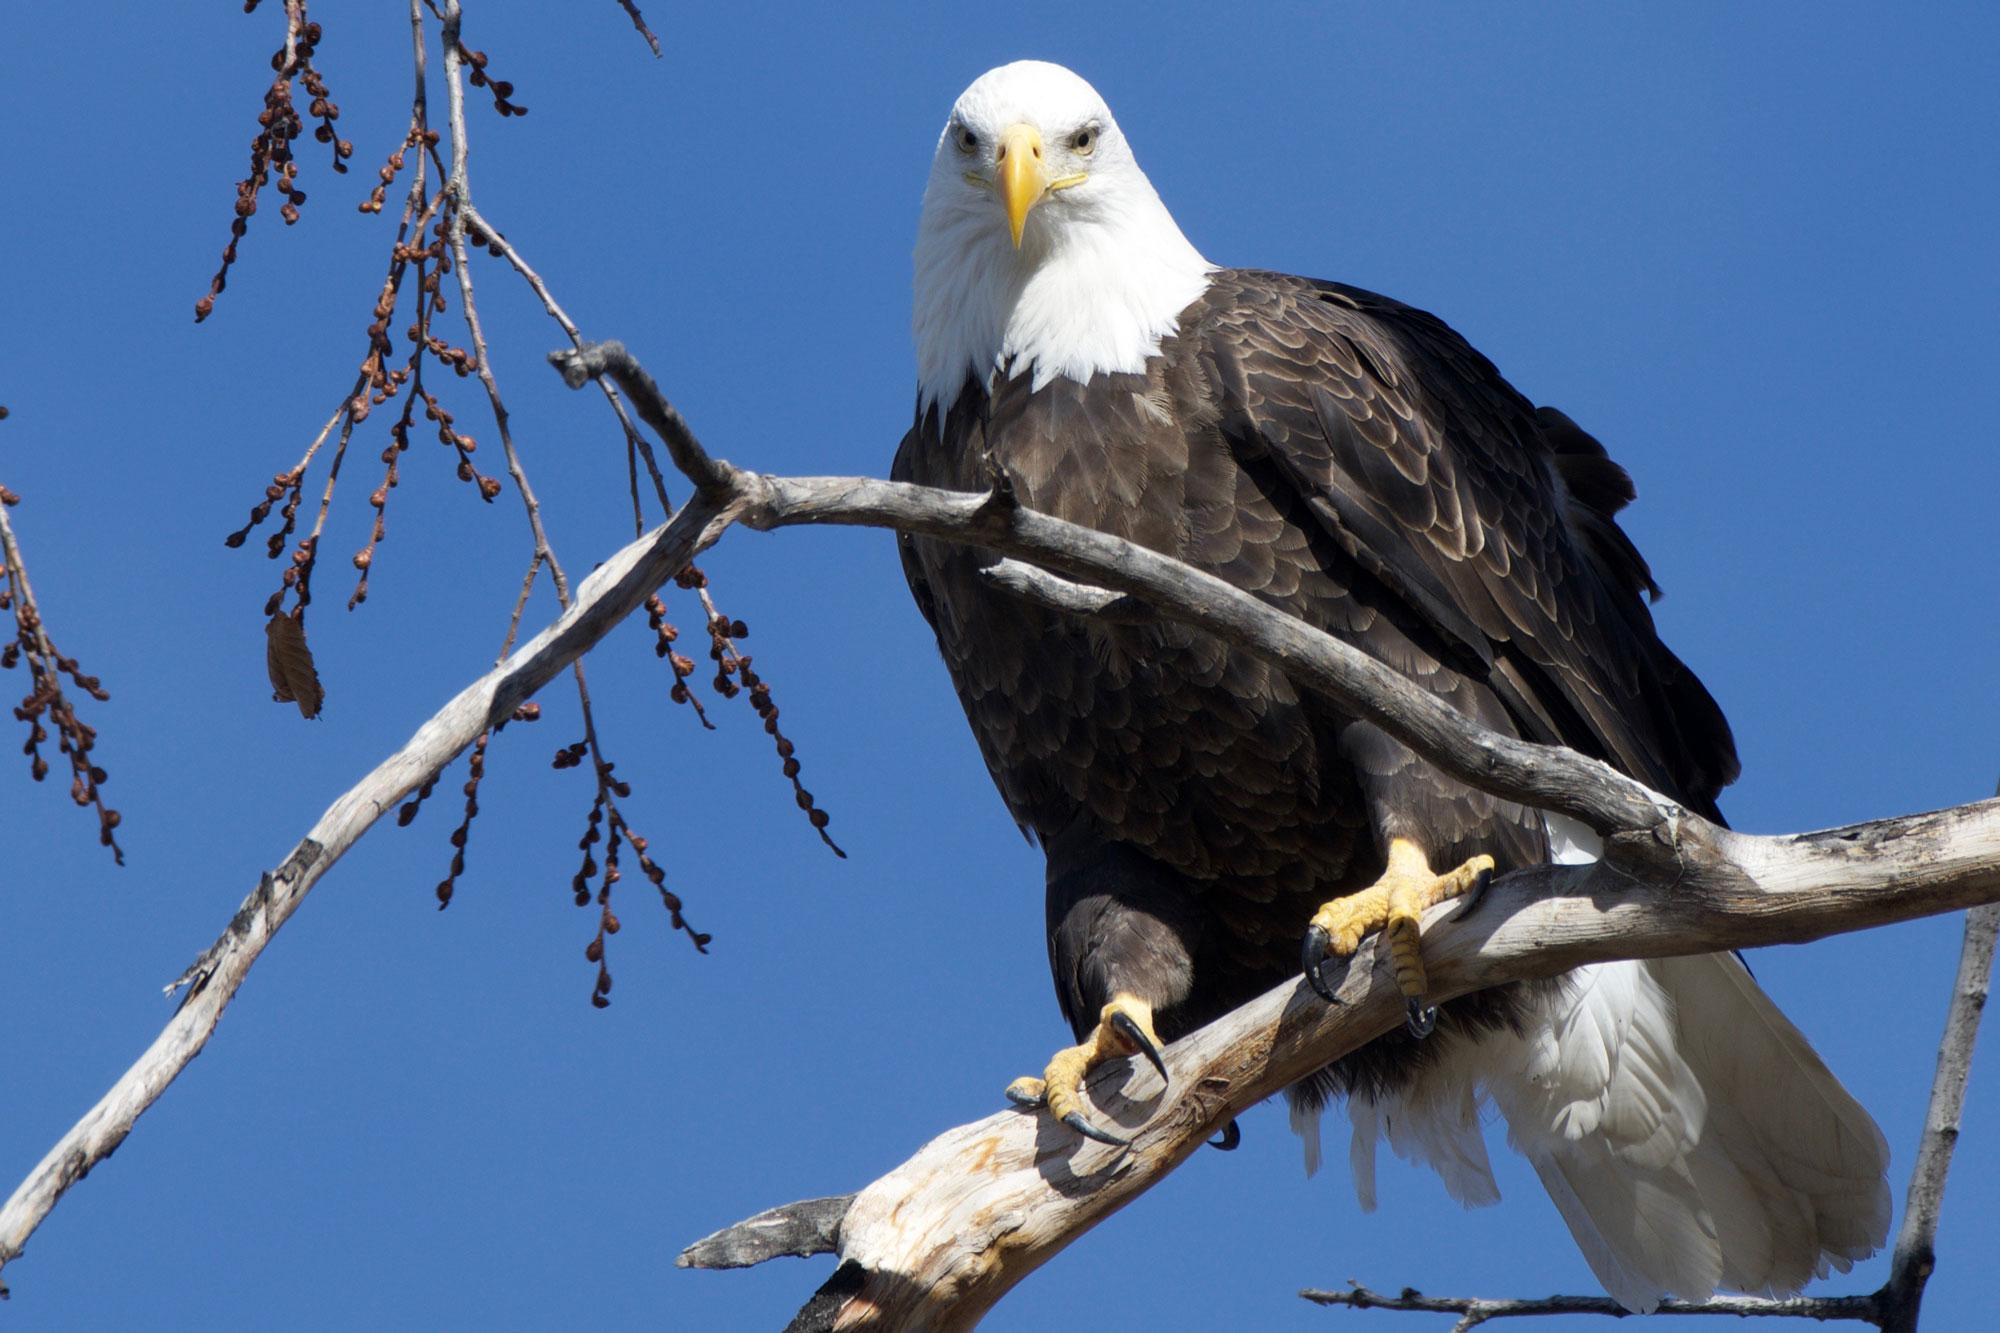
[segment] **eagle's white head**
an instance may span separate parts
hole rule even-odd
[[[1036,388],[1061,375],[1086,383],[1094,373],[1138,371],[1177,327],[1177,315],[1204,290],[1213,268],[1184,237],[1139,166],[1104,101],[1086,81],[1060,65],[1022,60],[987,72],[959,96],[940,137],[924,197],[916,247],[913,325],[919,368],[920,409],[952,406],[969,373],[982,377],[1005,364],[1015,373],[1031,368]]]

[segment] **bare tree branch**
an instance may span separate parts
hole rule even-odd
[[[1756,838],[1717,827],[1596,760],[1486,732],[1393,671],[1223,582],[1144,549],[1019,508],[1005,477],[983,498],[848,478],[792,479],[745,475],[711,457],[630,354],[615,344],[551,356],[573,388],[592,374],[612,373],[703,494],[746,497],[742,522],[763,529],[803,523],[867,524],[969,542],[1046,568],[1001,564],[991,576],[1002,586],[1075,613],[1131,615],[1139,602],[1280,664],[1292,677],[1381,726],[1448,771],[1491,793],[1576,816],[1607,836],[1605,861],[1589,867],[1543,868],[1506,877],[1471,923],[1458,923],[1426,947],[1440,962],[1432,983],[1448,996],[1611,958],[1681,954],[1812,938],[1885,920],[1878,912],[1917,914],[2000,898],[2000,802],[1794,837]],[[1363,994],[1331,1010],[1300,1000],[1297,985],[1283,986],[1175,1046],[1172,1086],[1125,1110],[1133,1146],[1109,1157],[1035,1116],[1010,1111],[944,1135],[856,1197],[836,1229],[843,1264],[793,1327],[968,1327],[1023,1275],[1171,1169],[1230,1117],[1393,1026],[1397,991],[1372,979],[1373,950],[1363,950],[1348,978],[1363,977]],[[745,1237],[730,1228],[682,1259],[691,1265]],[[786,1208],[755,1218],[759,1232],[786,1221]],[[824,1203],[814,1202],[813,1229],[822,1234]],[[1046,569],[1105,586],[1080,588]],[[1088,1176],[1071,1170],[1098,1158]]]
[[[620,5],[626,12],[637,30],[645,40],[656,58],[663,56],[658,38],[647,26],[634,0],[619,0]]]
[[[698,496],[662,528],[620,550],[583,582],[572,607],[509,659],[463,690],[413,735],[409,741],[331,805],[275,872],[264,875],[217,940],[168,991],[187,985],[190,991],[168,1025],[141,1057],[32,1170],[0,1210],[0,1267],[18,1257],[32,1233],[66,1191],[119,1146],[135,1122],[204,1047],[226,1006],[270,940],[322,876],[374,823],[488,729],[506,722],[517,706],[574,661],[722,532],[730,519],[708,497]]]
[[[1578,1314],[1623,1318],[1633,1314],[1608,1297],[1566,1295],[1520,1299],[1429,1297],[1410,1289],[1390,1297],[1352,1282],[1345,1291],[1306,1289],[1299,1295],[1320,1305],[1408,1312],[1459,1314],[1452,1333],[1460,1333],[1492,1320],[1543,1315]],[[1661,1315],[1726,1315],[1738,1317],[1768,1316],[1833,1321],[1876,1322],[1875,1296],[1773,1298],[1721,1297],[1703,1302],[1664,1300],[1654,1313]]]
[[[1300,684],[1339,701],[1456,777],[1491,793],[1576,817],[1603,834],[1636,834],[1630,850],[1643,857],[1642,843],[1654,843],[1662,855],[1676,836],[1726,835],[1720,830],[1601,761],[1472,727],[1454,710],[1392,669],[1217,578],[1156,552],[985,496],[933,491],[904,484],[853,478],[794,478],[755,476],[736,484],[750,502],[741,521],[760,529],[809,524],[876,526],[974,544],[1144,601],[1169,618],[1184,621],[1280,665]]]
[[[737,470],[709,455],[679,411],[667,400],[654,379],[616,340],[593,344],[583,343],[572,349],[550,353],[549,360],[572,390],[607,374],[622,386],[641,416],[667,446],[672,463],[700,489],[725,489],[738,483]]]
[[[744,472],[712,457],[623,349],[596,347],[553,357],[573,385],[600,371],[612,372],[697,490],[669,523],[619,551],[577,588],[574,604],[514,656],[460,693],[400,749],[330,807],[276,872],[267,875],[186,978],[190,995],[150,1049],[39,1164],[0,1212],[0,1265],[13,1259],[64,1191],[120,1143],[140,1115],[200,1050],[260,951],[321,876],[378,818],[573,661],[736,521],[761,529],[807,524],[887,527],[978,545],[1120,593],[1280,664],[1295,679],[1375,721],[1441,767],[1489,792],[1577,816],[1608,836],[1606,860],[1588,867],[1539,867],[1498,880],[1469,919],[1434,924],[1425,952],[1438,998],[1609,958],[1669,955],[1807,939],[2000,899],[2000,801],[1790,837],[1751,837],[1714,827],[1596,760],[1487,733],[1393,671],[1224,583],[1147,549],[1017,507],[1004,486],[984,497],[857,478],[779,478]],[[1163,1176],[1231,1116],[1392,1027],[1402,1016],[1402,999],[1368,944],[1349,967],[1339,1006],[1326,1006],[1296,986],[1279,987],[1169,1051],[1172,1086],[1162,1092],[1149,1072],[1107,1115],[1133,1133],[1133,1147],[1112,1152],[1019,1109],[949,1132],[855,1198],[836,1226],[844,1266],[815,1308],[833,1325],[964,1327],[1048,1256]],[[1121,1071],[1114,1063],[1090,1081],[1101,1102]],[[807,1237],[832,1227],[824,1203]]]
[[[1165,1176],[1227,1120],[1397,1025],[1404,1005],[1383,952],[1371,940],[1352,961],[1333,1007],[1296,982],[1280,986],[1170,1047],[1166,1088],[1145,1066],[1112,1061],[1087,1082],[1096,1117],[1133,1140],[1127,1151],[1090,1143],[1033,1111],[1010,1109],[941,1135],[899,1167],[860,1191],[837,1230],[848,1295],[818,1328],[964,1328],[1055,1252]],[[1442,1000],[1509,981],[1551,976],[1589,962],[1704,952],[1805,939],[1964,904],[2000,900],[2000,801],[1886,821],[1800,838],[1759,839],[1758,871],[1706,849],[1681,879],[1630,879],[1606,864],[1526,869],[1497,879],[1469,918],[1444,904],[1427,916],[1423,945],[1431,988]],[[1918,883],[1938,855],[1956,864],[1944,878]],[[715,1250],[728,1232],[703,1243]]]
[[[1988,993],[2000,923],[2000,908],[1985,905],[1968,913],[1952,999],[1940,1045],[1938,1063],[1905,1206],[1904,1220],[1894,1248],[1890,1279],[1875,1296],[1884,1306],[1884,1333],[1914,1333],[1925,1286],[1935,1267],[1935,1243],[1946,1177],[1960,1132],[1972,1054]]]

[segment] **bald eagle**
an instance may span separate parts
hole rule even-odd
[[[1413,921],[1424,907],[1510,868],[1595,855],[1589,829],[1469,789],[1261,660],[1176,623],[1109,624],[1036,606],[990,584],[991,554],[927,538],[902,538],[902,562],[1008,810],[1045,851],[1049,955],[1061,1008],[1080,1041],[1009,1090],[1095,1138],[1077,1087],[1088,1067],[1113,1055],[1148,1054],[1299,971],[1324,992],[1321,965],[1386,927],[1412,1022],[1289,1090],[1312,1171],[1322,1104],[1346,1097],[1357,1191],[1371,1208],[1376,1144],[1433,1166],[1466,1205],[1496,1200],[1479,1113],[1495,1104],[1608,1292],[1634,1311],[1724,1288],[1782,1294],[1882,1244],[1890,1213],[1882,1133],[1732,955],[1611,963],[1426,1007]],[[1695,675],[1660,641],[1647,607],[1654,576],[1614,518],[1635,490],[1598,441],[1557,410],[1535,406],[1436,316],[1344,284],[1210,264],[1174,224],[1100,95],[1066,68],[1026,61],[991,70],[958,97],[935,150],[915,249],[916,414],[893,465],[898,480],[984,491],[1002,471],[1028,507],[1131,540],[1218,576],[1389,664],[1490,729],[1595,755],[1710,818],[1739,765],[1725,717]]]

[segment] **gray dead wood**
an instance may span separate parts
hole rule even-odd
[[[1134,1139],[1127,1151],[1092,1144],[1031,1111],[1010,1108],[937,1137],[903,1165],[860,1191],[840,1223],[834,1250],[850,1268],[841,1279],[854,1290],[814,1328],[954,1329],[970,1327],[1015,1283],[1097,1222],[1163,1177],[1230,1118],[1401,1022],[1404,1002],[1372,940],[1355,957],[1340,988],[1341,1005],[1327,1007],[1298,982],[1281,986],[1168,1049],[1169,1086],[1145,1068],[1118,1061],[1095,1072],[1086,1087],[1097,1117]],[[2000,804],[1990,802],[1964,810],[1833,831],[1818,839],[1772,839],[1784,854],[1761,862],[1758,879],[1722,859],[1694,866],[1682,884],[1629,878],[1607,865],[1526,869],[1497,879],[1477,910],[1462,921],[1444,904],[1427,917],[1423,944],[1433,993],[1444,999],[1505,981],[1553,975],[1588,962],[1700,952],[1801,939],[1880,922],[1880,911],[2000,898]],[[1983,866],[1969,860],[1939,879],[1903,891],[1878,851],[1849,857],[1846,846],[1903,847],[1913,866],[1961,835],[1982,846]]]
[[[715,1269],[752,1266],[774,1257],[804,1257],[834,1251],[838,1245],[838,1228],[855,1198],[854,1194],[807,1200],[772,1209],[695,1242],[679,1255],[676,1266]]]

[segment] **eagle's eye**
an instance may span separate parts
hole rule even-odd
[[[969,127],[961,123],[953,131],[953,137],[958,149],[962,154],[969,155],[979,150],[980,142],[978,134]]]
[[[1095,148],[1099,135],[1098,127],[1093,124],[1087,124],[1075,132],[1071,139],[1070,147],[1077,156],[1089,156]]]

